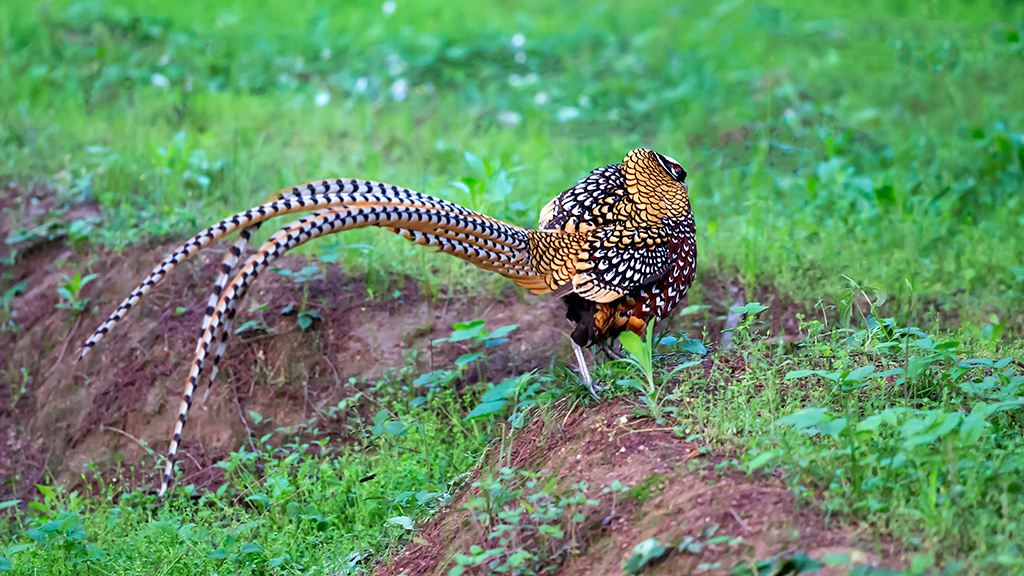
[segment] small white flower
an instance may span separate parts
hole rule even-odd
[[[151,75],[151,82],[153,86],[160,88],[167,88],[170,86],[170,82],[168,78],[164,75],[160,73],[155,73]]]
[[[397,7],[397,2],[394,0],[387,0],[382,4],[381,9],[383,16],[389,16],[393,15],[396,11]]]
[[[409,86],[408,81],[403,78],[399,78],[392,83],[390,90],[393,99],[398,102],[403,101],[407,97]]]
[[[508,80],[508,84],[513,87],[516,88],[532,85],[538,82],[539,78],[537,74],[532,72],[525,75],[521,75],[514,73],[509,75]]]
[[[557,118],[559,122],[567,122],[575,119],[580,116],[579,110],[575,107],[567,106],[559,109],[557,114]]]
[[[161,66],[165,66],[170,62],[170,58],[171,58],[169,53],[164,53],[160,58],[157,63]]]
[[[366,91],[368,87],[369,82],[367,77],[359,77],[355,82],[353,86],[353,91],[357,93],[361,93]]]
[[[527,59],[527,54],[523,51],[517,51],[514,56],[514,61],[518,64],[522,64],[526,63]]]
[[[330,102],[331,98],[330,93],[326,90],[319,90],[316,95],[314,102],[317,107],[321,107],[326,106]]]
[[[406,63],[397,53],[389,53],[386,58],[389,74],[392,76],[399,76],[406,68]]]
[[[321,50],[320,56],[322,60],[329,60],[332,56],[332,50],[328,47],[326,47]]]
[[[516,32],[511,39],[511,44],[513,48],[519,49],[525,46],[526,39],[524,34]]]
[[[522,116],[518,112],[508,110],[502,111],[497,114],[497,118],[501,123],[511,127],[518,126],[522,120]]]
[[[549,95],[544,91],[540,91],[535,94],[534,99],[534,103],[540,105],[546,104],[549,100]]]

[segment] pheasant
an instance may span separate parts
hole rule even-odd
[[[596,398],[599,392],[589,373],[583,347],[608,344],[626,329],[642,335],[648,322],[667,318],[686,295],[695,275],[696,253],[695,224],[689,201],[685,170],[676,160],[648,149],[638,148],[628,152],[622,163],[599,167],[548,203],[541,211],[539,229],[525,229],[479,213],[449,201],[390,184],[356,179],[331,179],[282,190],[275,199],[221,220],[183,243],[154,268],[91,335],[80,349],[79,362],[157,284],[162,281],[175,267],[215,241],[238,231],[239,239],[227,250],[208,302],[169,447],[159,494],[163,496],[172,482],[176,456],[196,389],[210,358],[209,385],[214,381],[239,302],[258,276],[280,255],[317,237],[346,230],[372,226],[383,227],[407,239],[456,256],[480,268],[498,273],[536,294],[550,294],[565,301],[567,320],[573,324],[571,343],[583,383]],[[252,236],[261,223],[274,217],[305,212],[304,216],[276,232],[235,270]]]

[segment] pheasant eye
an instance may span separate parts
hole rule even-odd
[[[678,182],[685,183],[685,179],[687,174],[680,164],[671,158],[659,155],[659,160],[661,161],[662,165],[672,178]]]
[[[677,163],[673,163],[669,166],[671,167],[672,175],[675,179],[681,182],[685,181],[686,175],[686,171]]]

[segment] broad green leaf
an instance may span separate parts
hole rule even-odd
[[[682,316],[694,314],[708,307],[704,305],[688,305],[678,312],[676,316]]]
[[[803,378],[816,375],[820,376],[825,372],[820,370],[795,370],[789,372],[784,376],[784,380],[789,380]]]
[[[518,328],[518,324],[512,324],[508,325],[502,326],[492,331],[487,334],[487,338],[490,339],[502,338],[505,337]]]
[[[838,439],[842,432],[846,429],[848,419],[841,417],[824,422],[817,427],[823,433],[830,436],[834,439]]]
[[[873,433],[877,431],[883,423],[883,416],[880,414],[873,414],[858,423],[855,429],[858,432],[869,432]]]
[[[684,351],[700,355],[702,356],[707,355],[708,351],[705,345],[701,340],[693,338],[684,338],[681,343],[680,348]]]
[[[811,427],[817,426],[832,419],[832,417],[826,410],[816,407],[812,407],[794,413],[790,415],[777,420],[775,424],[790,426],[799,429],[805,429]]]
[[[930,443],[944,436],[959,426],[962,416],[958,413],[952,413],[932,411],[922,418],[910,420],[903,426],[904,447],[908,449],[917,446]]]
[[[967,446],[976,444],[989,426],[985,419],[990,411],[988,405],[980,405],[975,407],[969,415],[964,418],[960,426],[959,435],[960,441]]]
[[[510,556],[508,558],[508,564],[513,567],[520,567],[526,564],[527,561],[536,558],[536,556],[527,550],[523,549],[519,549]]]
[[[556,539],[560,539],[564,538],[564,533],[561,527],[557,525],[539,525],[539,531],[544,534],[548,536]]]
[[[748,473],[753,472],[770,463],[776,456],[775,452],[771,451],[767,451],[759,454],[749,461],[747,463],[746,467]]]
[[[455,361],[455,365],[460,368],[462,368],[470,364],[483,357],[483,352],[474,352],[472,353],[466,353],[459,356]]]
[[[649,538],[636,545],[633,549],[632,554],[625,564],[624,569],[628,574],[639,574],[647,567],[667,554],[669,550],[656,538]]]
[[[507,403],[505,400],[496,400],[498,401],[486,402],[479,404],[475,407],[466,415],[465,420],[470,420],[476,418],[494,414],[503,410]]]
[[[855,369],[849,372],[846,379],[852,381],[860,381],[865,379],[875,371],[875,366],[869,364]]]
[[[270,505],[270,499],[268,495],[260,493],[256,493],[258,494],[253,494],[247,497],[246,501],[252,504],[257,505],[264,509],[268,508]]]
[[[387,524],[399,526],[408,531],[413,530],[414,526],[414,522],[410,517],[406,516],[395,516],[387,519]]]
[[[246,555],[256,554],[264,552],[264,548],[258,543],[254,542],[250,542],[242,545],[240,549],[241,554]]]
[[[729,309],[732,313],[744,315],[756,315],[768,309],[768,306],[763,305],[759,302],[753,301],[741,306],[733,306]]]
[[[479,327],[485,325],[485,320],[481,319],[470,320],[472,321],[462,322],[457,322],[452,325],[452,330],[462,330]]]
[[[499,383],[494,385],[485,392],[481,398],[481,403],[486,403],[505,400],[514,397],[519,387],[520,382],[519,378],[508,378]]]
[[[641,338],[636,334],[629,331],[624,331],[619,337],[622,347],[633,356],[639,359],[646,357],[646,353],[644,348],[644,344]]]

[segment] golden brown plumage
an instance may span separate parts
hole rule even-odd
[[[529,230],[480,214],[454,203],[388,184],[352,179],[325,180],[282,191],[276,199],[225,219],[188,240],[159,264],[84,343],[79,358],[84,357],[147,293],[180,263],[196,254],[200,249],[238,230],[240,239],[228,249],[209,300],[175,426],[160,493],[164,493],[172,480],[174,463],[193,396],[215,344],[209,379],[212,383],[240,299],[263,270],[280,255],[319,236],[366,226],[384,227],[412,241],[435,248],[502,275],[537,294],[553,294],[566,300],[567,318],[574,323],[573,346],[585,384],[596,395],[580,346],[606,342],[626,329],[641,333],[649,320],[667,317],[684,297],[694,277],[697,250],[684,170],[676,161],[648,149],[634,149],[621,163],[596,169],[576,185],[557,196],[542,210],[539,229]],[[278,231],[234,271],[254,230],[269,218],[296,213],[308,214]]]

